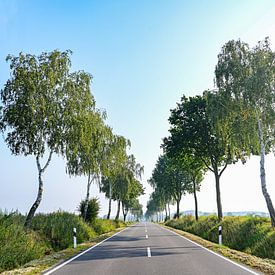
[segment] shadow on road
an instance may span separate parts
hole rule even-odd
[[[128,258],[141,257],[147,257],[147,248],[148,244],[144,237],[118,236],[109,240],[97,247],[86,253],[72,262],[73,264],[77,264],[84,261],[94,261],[99,260]],[[156,246],[158,245],[152,246],[150,246],[152,256],[165,256],[190,254],[195,250],[201,250],[203,249],[195,245],[170,247]]]

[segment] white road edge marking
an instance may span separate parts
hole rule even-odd
[[[69,263],[86,253],[94,248],[98,246],[104,242],[117,235],[129,228],[136,225],[135,223],[133,226],[127,227],[111,236],[98,243],[82,252],[71,258],[63,263],[48,271],[41,274],[48,275],[63,267],[64,266]]]
[[[146,239],[148,239],[148,235],[146,234],[145,238],[146,236]]]
[[[237,266],[244,270],[245,270],[249,272],[252,274],[256,275],[260,275],[260,273],[257,273],[237,263],[217,253],[204,247],[201,245],[175,232],[169,229],[168,228],[162,227],[159,225],[157,225],[161,227],[161,228],[165,229],[170,232],[174,233],[174,234],[179,236],[192,243],[200,247],[217,256]]]
[[[150,247],[147,247],[147,252],[148,258],[152,256],[151,255]]]

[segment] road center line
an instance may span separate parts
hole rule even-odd
[[[147,247],[147,253],[148,257],[151,257],[151,254],[150,247]]]
[[[148,239],[148,235],[146,233],[146,239]]]

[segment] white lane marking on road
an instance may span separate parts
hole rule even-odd
[[[129,227],[125,228],[122,230],[107,238],[91,247],[84,251],[61,264],[50,270],[42,274],[47,275],[52,274],[52,273],[61,268],[67,264],[71,262],[84,254],[98,246],[104,242],[117,235],[129,228],[136,225],[135,223],[134,225],[133,225]]]
[[[157,226],[159,226],[164,229],[165,229],[170,232],[174,233],[174,234],[179,236],[180,237],[181,237],[186,240],[198,246],[215,255],[241,268],[242,269],[247,271],[251,273],[252,274],[257,275],[261,274],[256,272],[255,272],[235,262],[221,255],[216,253],[213,251],[206,248],[201,245],[196,243],[197,242],[194,242],[183,236],[175,232],[164,227],[162,227],[159,225]]]
[[[148,239],[148,235],[146,234],[145,238],[146,236],[146,239]]]
[[[150,247],[147,247],[147,253],[148,257],[151,257],[151,254]]]
[[[147,229],[145,229],[145,232],[147,232]]]

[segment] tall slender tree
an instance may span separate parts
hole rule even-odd
[[[109,205],[108,210],[107,219],[110,219],[111,211],[112,191],[116,174],[120,171],[122,166],[126,162],[127,156],[126,152],[127,146],[130,146],[130,141],[121,136],[113,135],[107,144],[105,144],[104,150],[104,154],[106,157],[102,160],[101,165],[102,174],[101,175],[101,191],[105,189],[106,196],[109,200]]]
[[[38,172],[38,191],[36,199],[29,211],[25,223],[26,228],[30,227],[32,219],[42,199],[44,184],[43,179],[43,175],[50,163],[54,153],[66,156],[66,148],[70,145],[67,136],[71,125],[71,121],[76,120],[85,109],[94,110],[95,104],[93,97],[90,92],[90,88],[91,76],[83,71],[70,73],[70,68],[71,64],[70,57],[71,51],[62,52],[54,51],[49,53],[43,53],[38,56],[20,53],[18,57],[9,55],[6,60],[10,63],[11,76],[1,91],[1,97],[3,108],[1,115],[1,129],[6,132],[5,140],[12,153],[16,155],[33,155],[36,160],[36,164]],[[41,165],[41,160],[45,159],[45,164]],[[44,156],[48,153],[48,157]]]
[[[275,53],[271,50],[269,40],[266,39],[258,44],[252,51],[247,44],[240,41],[236,41],[232,40],[225,44],[218,56],[218,61],[215,72],[216,76],[216,82],[219,89],[219,93],[224,103],[220,108],[227,114],[227,117],[238,116],[245,113],[248,121],[243,121],[241,128],[236,129],[233,124],[231,128],[233,133],[242,141],[240,148],[244,151],[248,151],[247,154],[260,154],[260,175],[262,192],[271,218],[271,223],[274,228],[275,224],[275,212],[270,195],[267,190],[265,171],[265,154],[269,152],[274,145],[275,113],[274,107],[275,99]],[[237,142],[235,137],[232,142]],[[228,106],[229,102],[232,105]],[[236,108],[229,108],[232,106]]]
[[[117,201],[117,211],[115,219],[119,219],[121,204],[124,208],[123,204],[127,203],[129,199],[133,197],[133,193],[137,197],[143,193],[139,193],[144,189],[140,189],[141,185],[138,180],[140,179],[143,172],[143,166],[137,163],[133,155],[131,155],[126,158],[126,160],[119,165],[112,173],[102,178],[102,182],[101,191],[105,193],[106,197],[110,198]],[[109,188],[112,185],[112,192],[110,195]],[[133,190],[138,191],[137,193]]]

